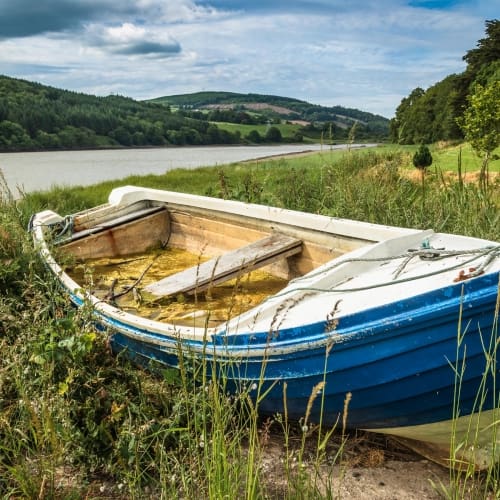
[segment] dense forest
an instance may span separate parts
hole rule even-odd
[[[468,99],[478,86],[486,87],[500,80],[500,20],[495,20],[486,21],[486,37],[478,41],[477,47],[468,51],[462,58],[467,64],[466,69],[463,73],[450,75],[426,90],[418,87],[413,90],[410,95],[402,100],[390,124],[390,137],[392,142],[403,144],[434,143],[438,141],[463,140],[463,131],[459,125],[461,119],[468,105]]]

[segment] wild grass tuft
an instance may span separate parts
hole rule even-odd
[[[484,360],[484,369],[473,406],[473,412],[468,418],[461,415],[461,395],[463,382],[467,379],[466,374],[468,360],[467,343],[470,337],[469,326],[462,323],[462,310],[458,324],[455,362],[450,362],[455,375],[455,389],[453,409],[453,421],[450,431],[449,484],[440,483],[436,488],[446,498],[452,499],[473,498],[496,498],[500,485],[500,409],[497,379],[498,371],[497,357],[500,340],[498,333],[498,322],[500,307],[500,292],[497,299],[491,331],[479,332]],[[484,411],[486,399],[492,400],[493,409],[488,412]]]

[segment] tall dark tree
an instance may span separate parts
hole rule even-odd
[[[402,99],[390,124],[390,136],[392,141],[402,144],[408,144],[429,143],[441,140],[460,140],[464,138],[463,132],[457,124],[463,115],[468,106],[468,97],[478,83],[484,86],[500,79],[500,21],[496,20],[486,21],[486,37],[478,41],[477,47],[468,51],[463,57],[467,64],[466,71],[458,75],[451,75],[425,90],[418,88],[414,89],[408,97]]]
[[[412,128],[412,112],[421,98],[422,98],[425,92],[422,88],[418,87],[412,91],[408,97],[402,99],[401,103],[396,110],[395,118],[392,120],[390,125],[391,139],[395,142],[400,144],[413,143],[412,133],[408,130]]]
[[[500,60],[500,20],[488,20],[485,22],[486,28],[486,37],[478,41],[477,47],[466,52],[463,58],[467,63],[467,72],[471,73],[475,75],[480,71],[483,66],[488,65],[496,61]]]
[[[266,141],[273,142],[281,142],[282,140],[282,135],[280,131],[277,127],[271,126],[267,131],[265,137]]]

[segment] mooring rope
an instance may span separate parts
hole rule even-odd
[[[62,226],[60,230],[55,234],[55,241],[59,240],[61,238],[68,233],[72,236],[74,225],[74,220],[73,216],[69,215],[65,217],[64,217],[63,221],[60,223]]]
[[[346,263],[359,262],[387,262],[399,259],[405,259],[403,263],[398,267],[394,273],[395,277],[391,280],[359,287],[347,288],[338,288],[339,284],[332,288],[304,287],[299,287],[283,291],[271,297],[278,297],[299,291],[311,291],[321,293],[344,293],[355,292],[399,284],[430,277],[464,267],[486,255],[486,259],[479,265],[468,273],[463,279],[471,278],[479,275],[483,273],[493,260],[500,257],[500,245],[496,246],[490,246],[472,250],[455,250],[431,249],[411,250],[403,254],[376,258],[363,257],[355,258],[348,258],[336,263],[329,267],[312,274],[297,278],[289,283],[295,283],[312,278],[326,273]],[[472,255],[471,258],[451,266],[426,273],[404,278],[396,279],[413,257],[417,256],[429,260],[437,260],[460,255]]]

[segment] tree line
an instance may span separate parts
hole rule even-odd
[[[464,117],[473,96],[485,88],[496,87],[500,79],[500,20],[490,20],[485,22],[486,37],[478,41],[477,47],[466,52],[462,59],[467,63],[466,69],[463,73],[450,75],[426,90],[418,87],[413,90],[410,95],[402,100],[396,111],[395,116],[390,123],[390,138],[393,143],[405,144],[434,143],[438,141],[463,140],[466,134],[463,124]],[[496,111],[499,115],[500,102],[496,102]]]
[[[279,142],[287,140],[300,141],[304,137],[341,140],[348,139],[354,124],[356,129],[356,139],[384,140],[387,136],[387,119],[359,111],[338,107],[325,108],[294,99],[253,94],[215,93],[194,94],[205,104],[209,101],[219,103],[227,101],[264,100],[275,105],[283,105],[311,124],[298,131],[292,138],[282,138],[277,127],[272,127],[264,136],[255,131],[242,138],[239,131],[231,132],[218,127],[213,121],[225,121],[244,124],[258,124],[270,117],[247,113],[240,109],[200,112],[193,109],[174,112],[163,102],[168,98],[160,98],[153,102],[141,102],[121,96],[98,97],[59,89],[0,75],[0,151],[15,151],[45,149],[65,149],[111,147],[133,147],[177,145],[232,144],[247,142]],[[478,99],[483,109],[490,109],[493,114],[500,115],[497,96],[500,77],[500,20],[486,21],[485,38],[479,40],[476,48],[470,50],[462,57],[468,65],[463,73],[450,75],[426,90],[418,87],[402,100],[389,124],[390,141],[401,144],[416,144],[469,139],[473,127],[463,121],[468,117],[467,111],[473,103],[479,110]],[[184,107],[190,96],[177,96]],[[497,134],[496,122],[490,120],[489,127]]]
[[[196,119],[205,120],[212,122],[224,122],[248,125],[259,125],[268,123],[269,119],[265,116],[261,114],[251,114],[238,107],[234,109],[221,109],[217,108],[206,111],[181,109],[178,113],[184,116],[188,116]]]

